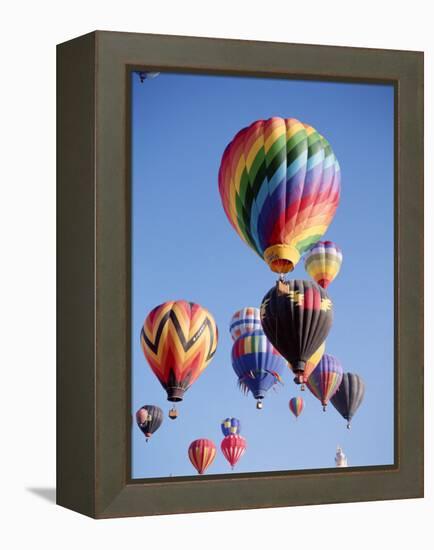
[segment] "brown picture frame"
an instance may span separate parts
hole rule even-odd
[[[58,334],[57,387],[57,504],[95,518],[130,516],[423,497],[423,53],[415,52],[153,35],[97,31],[58,45],[57,113],[58,117]],[[129,71],[137,69],[356,82],[390,83],[395,90],[395,465],[214,476],[136,480],[130,480],[130,208]]]

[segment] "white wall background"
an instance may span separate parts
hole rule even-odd
[[[340,549],[356,550],[368,547],[429,548],[433,543],[433,378],[431,364],[434,317],[432,312],[433,214],[433,58],[434,54],[431,3],[423,0],[404,1],[273,0],[267,1],[140,1],[128,0],[20,1],[4,4],[1,11],[0,162],[1,285],[0,318],[2,339],[0,389],[1,425],[0,543],[3,548],[81,548],[154,547],[160,549],[262,548],[266,547]],[[428,306],[426,313],[426,497],[422,500],[383,502],[133,519],[94,521],[53,505],[55,473],[55,44],[95,29],[145,32],[399,49],[424,50],[426,67],[426,294]]]

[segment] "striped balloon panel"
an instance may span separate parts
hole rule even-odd
[[[323,406],[326,406],[331,397],[335,394],[341,382],[343,375],[343,370],[339,361],[333,356],[328,354],[324,354],[318,365],[307,380],[307,385],[309,389],[321,402]]]
[[[331,399],[332,404],[343,417],[350,422],[363,400],[365,393],[365,385],[363,380],[359,375],[351,373],[344,373],[343,377],[338,389]]]
[[[158,306],[152,310],[146,318],[141,333],[141,343],[144,354],[152,370],[168,393],[168,400],[181,400],[184,392],[198,377],[208,365],[212,359],[216,351],[218,335],[216,324],[211,314],[204,308],[197,304],[181,300],[167,302]]]
[[[259,120],[240,131],[228,145],[222,157],[219,173],[219,190],[224,210],[232,226],[243,240],[262,258],[266,249],[277,244],[285,244],[297,250],[299,256],[320,239],[333,219],[340,197],[340,167],[328,141],[312,127],[293,118],[286,119],[276,117],[266,120]]]
[[[257,331],[243,335],[234,342],[232,349],[232,357],[235,358],[245,355],[255,353],[259,353],[276,355],[280,355],[261,330],[257,330]]]
[[[233,468],[246,451],[247,445],[246,440],[242,436],[238,435],[227,435],[221,443],[221,448],[222,452],[226,459]]]
[[[241,425],[239,419],[231,417],[229,417],[222,421],[221,426],[222,432],[224,436],[235,435],[240,433],[241,429]]]
[[[191,462],[199,474],[203,474],[207,469],[213,462],[215,458],[216,454],[216,449],[215,445],[211,440],[207,439],[197,439],[190,444],[188,451],[188,455]]]
[[[300,397],[295,397],[289,400],[289,407],[292,413],[297,417],[300,415],[304,407],[304,402],[302,398]]]
[[[306,362],[304,371],[301,373],[296,373],[296,381],[301,384],[306,383],[308,378],[312,373],[319,363],[322,357],[325,352],[325,348],[326,344],[324,341],[323,343],[315,352]],[[294,372],[290,362],[287,366]]]
[[[305,268],[308,274],[321,286],[325,289],[335,279],[339,272],[342,264],[343,257],[341,249],[334,243],[330,241],[326,241],[324,242],[319,242],[308,251],[305,257]]]
[[[238,377],[241,388],[246,391],[250,391],[256,399],[263,398],[269,389],[274,386],[276,382],[280,382],[285,365],[285,361],[270,343],[262,331],[257,331],[254,333],[244,335],[234,342],[232,350],[232,365],[235,372]]]
[[[235,340],[244,334],[252,332],[256,330],[261,330],[260,312],[258,308],[246,307],[236,312],[233,316],[231,320],[230,327],[230,332],[233,340]]]

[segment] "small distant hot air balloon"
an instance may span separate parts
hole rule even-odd
[[[348,421],[347,428],[350,429],[351,425],[351,420],[359,407],[364,397],[365,391],[365,383],[359,375],[351,373],[344,373],[340,384],[335,394],[332,396],[331,401],[336,410]]]
[[[336,392],[341,382],[343,374],[343,370],[339,361],[333,356],[328,354],[324,354],[321,360],[310,376],[307,381],[307,386],[314,396],[319,399],[323,406],[324,412],[329,401]]]
[[[262,330],[261,322],[260,317],[260,311],[258,308],[250,307],[245,307],[234,314],[231,320],[230,325],[230,331],[232,338],[234,341],[242,335],[248,333],[252,332],[256,330]]]
[[[163,421],[163,412],[160,407],[151,405],[143,405],[136,413],[136,421],[138,426],[145,436],[147,441],[159,428]]]
[[[261,320],[263,329],[268,339],[277,350],[291,365],[293,372],[297,375],[304,374],[306,363],[324,342],[331,328],[333,320],[333,305],[325,290],[312,281],[291,280],[286,282],[279,281],[264,297],[261,307]]]
[[[219,190],[223,207],[231,224],[240,237],[265,261],[273,272],[282,274],[293,270],[301,255],[320,239],[332,221],[340,199],[340,171],[339,164],[328,141],[312,127],[293,118],[274,117],[267,120],[258,120],[237,133],[223,153],[219,173]]]
[[[237,434],[232,434],[227,436],[222,440],[221,445],[221,449],[223,454],[233,469],[236,464],[240,459],[244,453],[247,447],[246,440],[241,436]]]
[[[237,418],[231,417],[229,417],[222,421],[221,426],[222,432],[224,436],[235,435],[239,434],[241,430],[241,426],[240,422]]]
[[[297,384],[301,384],[301,389],[303,392],[305,388],[305,384],[308,378],[319,363],[325,351],[325,341],[316,351],[306,362],[304,371],[295,375],[294,382]],[[288,367],[293,370],[291,365],[292,364],[288,363]]]
[[[192,442],[189,447],[188,451],[188,455],[191,462],[199,474],[203,474],[207,469],[213,462],[215,458],[216,454],[216,449],[215,445],[211,440],[207,439],[197,439]]]
[[[242,390],[246,393],[251,392],[257,401],[257,408],[262,409],[262,400],[266,394],[277,382],[281,382],[282,373],[285,367],[285,361],[268,340],[264,333],[258,330],[254,332],[245,334],[241,336],[234,342],[232,350],[232,365],[235,372],[238,377],[239,384]]]
[[[304,408],[304,402],[302,398],[300,397],[294,397],[290,399],[289,404],[289,408],[297,419],[300,415]]]
[[[146,80],[148,80],[152,79],[156,77],[160,74],[159,72],[141,71],[136,71],[140,79],[141,84],[142,83]]]
[[[305,257],[305,268],[308,274],[322,287],[326,289],[331,282],[336,278],[340,270],[343,258],[341,249],[334,243],[330,241],[320,241],[311,248],[307,253]]]
[[[190,387],[209,364],[216,352],[218,334],[216,325],[212,316],[206,309],[195,303],[181,300],[165,302],[153,309],[146,318],[141,333],[141,343],[144,354],[152,370],[167,393],[167,399],[172,402],[182,401],[185,391]],[[177,418],[173,413],[171,418]]]
[[[335,463],[336,467],[340,468],[341,467],[348,467],[347,458],[343,451],[340,447],[337,447],[337,450],[335,458]]]

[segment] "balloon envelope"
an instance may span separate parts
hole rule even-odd
[[[290,399],[289,404],[289,408],[296,418],[300,415],[304,407],[304,402],[302,398],[300,397],[295,397]]]
[[[253,395],[255,399],[263,399],[269,389],[273,387],[276,382],[281,381],[281,377],[285,366],[285,361],[268,340],[263,331],[254,331],[256,332],[244,334],[234,342],[232,350],[232,362],[233,368],[239,380],[240,387],[246,392],[250,391]]]
[[[293,118],[286,119],[274,117],[267,120],[259,120],[238,132],[226,148],[222,158],[219,173],[219,190],[224,210],[235,231],[258,255],[266,261],[272,271],[280,273],[291,271],[303,253],[321,238],[333,219],[340,197],[340,166],[328,141],[312,127]]]
[[[141,333],[141,343],[144,354],[152,370],[166,391],[168,400],[175,402],[182,400],[185,392],[194,382],[209,364],[216,352],[218,334],[216,325],[212,316],[206,309],[195,303],[181,300],[165,302],[153,309],[146,318]]]
[[[245,307],[235,313],[232,318],[230,324],[230,331],[232,338],[234,341],[242,335],[248,333],[252,332],[256,330],[262,330],[261,322],[260,317],[260,311],[258,308],[250,307]]]
[[[157,406],[151,405],[143,405],[136,413],[136,421],[139,428],[143,432],[147,439],[151,437],[151,435],[157,431],[161,425],[163,421],[163,412],[161,408]]]
[[[362,402],[365,394],[365,383],[359,375],[351,373],[344,373],[340,384],[335,394],[332,396],[331,401],[336,410],[348,421],[348,427],[350,427],[351,420]]]
[[[267,293],[262,302],[261,309],[261,320],[264,332],[272,344],[290,364],[295,374],[302,374],[305,369],[306,363],[324,342],[331,328],[333,320],[333,305],[325,290],[312,281],[291,280],[285,283],[280,281]]]
[[[233,417],[229,417],[222,421],[221,426],[222,432],[224,436],[235,435],[239,434],[241,430],[241,425],[239,419]]]
[[[343,258],[341,249],[334,243],[330,241],[325,241],[323,242],[319,242],[311,248],[305,257],[305,268],[308,274],[322,287],[326,289],[331,282],[336,278],[340,270]]]
[[[216,449],[215,445],[211,440],[207,439],[197,439],[192,442],[189,447],[188,451],[188,455],[191,462],[199,474],[203,474],[206,470],[213,462],[215,458],[216,454]]]
[[[221,449],[224,456],[231,466],[233,468],[240,459],[244,453],[247,447],[246,441],[243,437],[239,435],[232,434],[225,437],[221,443]]]
[[[343,374],[343,370],[341,365],[337,358],[328,354],[324,354],[317,367],[310,376],[307,381],[307,385],[309,389],[322,403],[324,410],[330,399],[336,392],[341,382]]]

